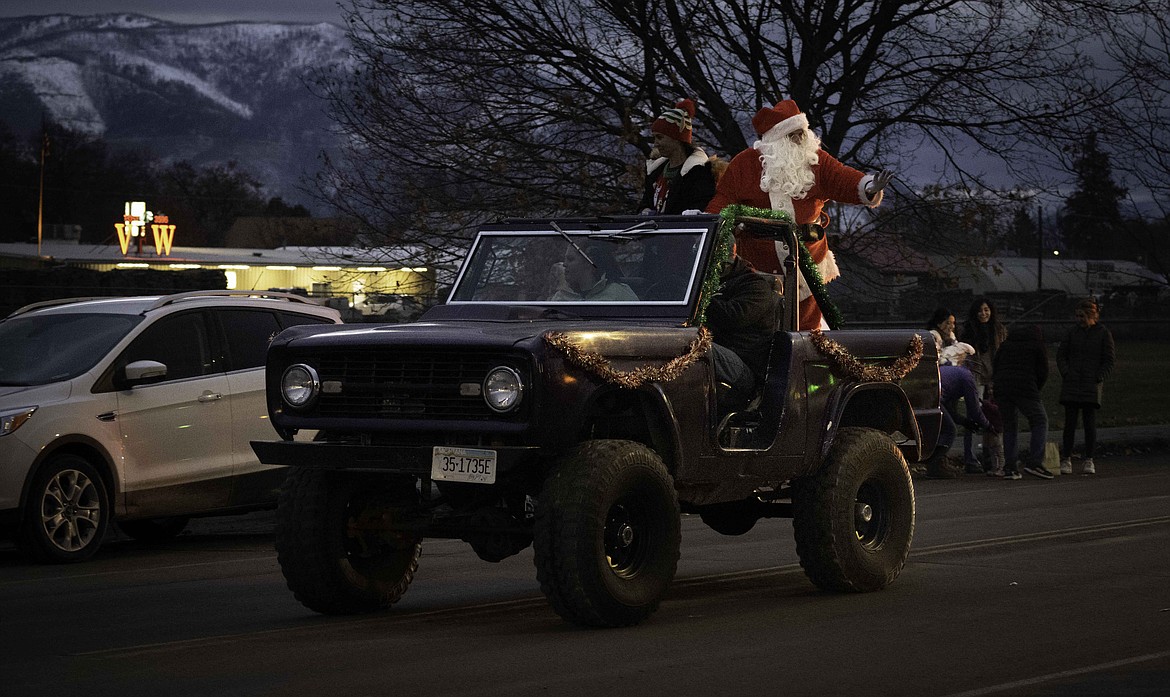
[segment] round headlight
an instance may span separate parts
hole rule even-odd
[[[521,400],[523,393],[523,385],[519,374],[511,368],[504,366],[499,366],[488,372],[483,384],[483,393],[485,401],[492,410],[499,412],[506,412],[516,407]]]
[[[281,379],[281,393],[284,400],[289,406],[296,408],[303,408],[310,404],[316,397],[320,390],[320,382],[317,372],[311,367],[304,364],[294,364],[285,370]]]

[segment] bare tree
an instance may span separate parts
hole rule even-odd
[[[960,181],[979,186],[981,173],[1003,166],[1022,185],[1036,186],[1036,157],[1022,157],[1067,134],[1068,141],[1127,94],[1128,74],[1100,72],[1086,48],[1105,10],[1114,20],[1147,10],[1141,0],[930,1],[655,0],[351,0],[346,14],[357,70],[321,81],[339,127],[351,137],[346,159],[329,163],[319,189],[381,240],[399,240],[439,254],[484,218],[512,215],[629,213],[635,211],[648,147],[647,126],[662,109],[684,95],[698,102],[697,138],[726,157],[751,145],[750,116],[759,108],[789,96],[799,102],[828,151],[858,168],[894,167],[908,182]],[[921,172],[928,153],[935,169]],[[868,220],[841,221],[852,227]]]
[[[1170,230],[1170,0],[1145,0],[1141,12],[1113,22],[1101,18],[1102,49],[1118,72],[1132,78],[1131,87],[1113,108],[1102,112],[1098,119],[1097,137],[1110,154],[1109,161],[1122,184],[1130,191],[1122,214],[1126,217],[1123,239],[1109,238],[1103,242],[1112,251],[1127,251],[1170,285],[1170,244],[1166,233]],[[1069,170],[1076,172],[1077,158],[1069,157]],[[1068,152],[1075,156],[1079,151],[1071,147]]]
[[[1109,21],[1109,17],[1100,17],[1103,51],[1113,63],[1113,69],[1131,77],[1130,87],[1113,109],[1102,111],[1098,118],[1098,138],[1113,155],[1112,164],[1132,193],[1138,192],[1142,200],[1131,200],[1133,212],[1141,217],[1152,216],[1166,219],[1170,214],[1170,0],[1147,0],[1141,3],[1141,13],[1127,15],[1123,21]]]

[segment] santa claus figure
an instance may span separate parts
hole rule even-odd
[[[773,107],[761,109],[751,121],[760,138],[751,148],[736,155],[718,181],[716,193],[706,210],[716,214],[728,205],[735,204],[787,212],[798,225],[818,226],[820,238],[806,244],[825,284],[838,277],[840,273],[822,230],[830,221],[823,208],[827,200],[876,207],[882,201],[882,191],[893,175],[886,169],[876,175],[868,175],[843,164],[820,148],[820,141],[809,129],[807,119],[793,100],[782,100]],[[737,239],[738,253],[760,271],[779,274],[786,249],[781,243],[749,237]],[[807,284],[802,280],[800,287],[799,329],[828,328]]]

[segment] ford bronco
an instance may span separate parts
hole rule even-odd
[[[274,339],[267,358],[269,416],[281,440],[251,443],[261,462],[291,467],[278,507],[276,543],[280,567],[295,598],[314,611],[339,615],[384,609],[398,600],[414,578],[424,537],[463,539],[485,561],[496,562],[533,546],[537,578],[553,609],[567,621],[588,626],[634,625],[656,611],[675,574],[680,550],[680,514],[695,514],[720,534],[742,535],[763,517],[792,517],[799,561],[815,586],[857,592],[881,589],[898,577],[908,555],[915,523],[915,496],[908,465],[933,451],[941,419],[935,343],[914,330],[795,331],[798,254],[788,253],[783,273],[770,278],[776,291],[775,335],[758,394],[729,413],[720,413],[704,314],[735,231],[768,237],[794,253],[800,250],[799,232],[785,223],[725,215],[513,221],[485,225],[476,235],[446,301],[410,324],[288,328]],[[558,292],[557,266],[579,254],[596,267],[589,254],[611,258],[623,292],[595,296]],[[301,429],[319,431],[312,443],[292,439]]]

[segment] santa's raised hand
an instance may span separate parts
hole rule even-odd
[[[892,170],[886,169],[882,169],[865,185],[865,193],[872,199],[876,194],[884,189],[892,181],[894,174]]]

